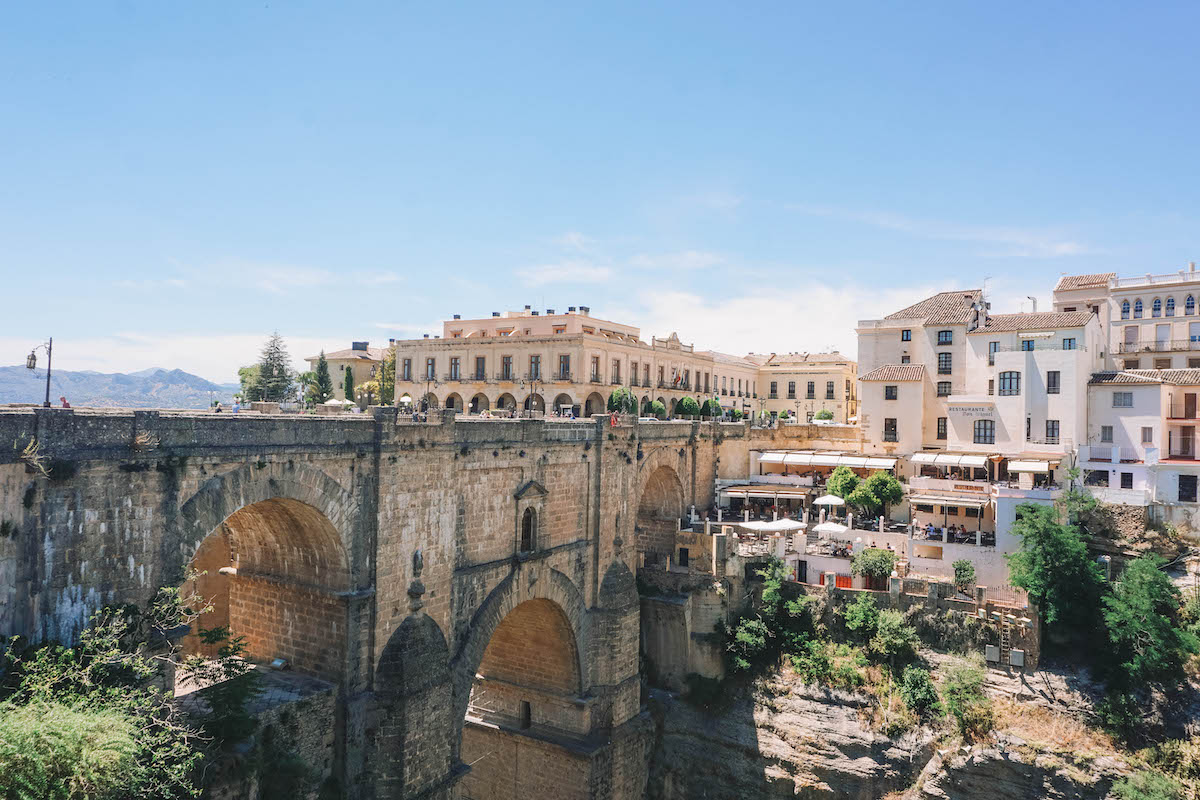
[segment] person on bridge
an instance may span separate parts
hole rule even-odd
[[[70,403],[66,400],[65,396],[60,396],[61,407],[65,409],[70,409],[71,407]]]

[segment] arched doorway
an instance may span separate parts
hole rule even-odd
[[[543,397],[539,394],[534,393],[527,397],[524,402],[524,409],[528,412],[545,412],[545,402]]]
[[[657,397],[657,402],[658,402],[663,405],[664,409],[668,408],[667,407],[667,404],[665,400],[661,395],[658,399]]]
[[[554,401],[552,409],[553,413],[565,415],[571,412],[578,410],[570,395],[564,393],[557,396]]]
[[[454,410],[460,413],[463,411],[463,401],[460,395],[456,393],[450,393],[445,400],[445,408]]]
[[[606,401],[599,393],[593,392],[586,398],[584,409],[584,416],[589,417],[595,414],[601,414],[605,412],[606,408]]]
[[[515,411],[517,407],[517,403],[514,396],[509,393],[504,393],[496,400],[496,409],[511,412]]]
[[[676,399],[672,398],[669,405],[668,410],[668,414],[671,418],[675,416],[675,411],[677,402]]]
[[[658,563],[675,552],[675,540],[683,513],[684,495],[681,482],[676,471],[671,466],[661,465],[652,470],[641,491],[635,525],[635,531],[638,551],[645,554],[647,563]]]
[[[490,409],[490,404],[486,395],[479,393],[472,398],[469,409],[471,414],[478,414]]]
[[[433,410],[439,408],[438,399],[433,393],[427,393],[422,400],[422,410],[428,411],[429,410]]]
[[[587,757],[568,745],[589,734],[589,721],[582,695],[582,679],[578,649],[572,625],[562,608],[552,600],[537,598],[520,603],[502,619],[493,632],[475,674],[462,735],[461,760],[472,768],[459,784],[463,797],[497,800],[524,800],[545,796],[545,775],[554,775],[561,783],[555,786],[554,798],[589,798]]]
[[[195,621],[193,629],[223,627],[246,641],[248,659],[261,664],[282,658],[288,669],[336,683],[343,677],[347,638],[346,597],[350,584],[346,555],[339,534],[327,517],[314,507],[293,499],[273,498],[247,505],[227,517],[199,544],[188,571],[204,572],[184,586],[184,594],[197,593],[214,607]],[[185,652],[211,656],[194,632],[183,643]]]
[[[644,396],[641,400],[641,408],[643,416],[648,416],[652,414],[651,406],[652,402],[651,398],[648,396]]]

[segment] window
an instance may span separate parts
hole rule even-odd
[[[1021,373],[1016,371],[1000,372],[999,379],[999,396],[1016,396],[1020,395]]]
[[[402,364],[402,380],[412,382],[412,358],[404,358]]]
[[[937,431],[936,438],[939,440],[943,440],[947,439],[947,423],[948,421],[946,417],[939,417],[937,420]]]
[[[1065,307],[1061,310],[1064,312],[1073,312],[1077,311],[1077,307]]]
[[[788,398],[793,400],[796,396],[796,381],[788,381]]]
[[[600,382],[600,356],[593,356],[591,359],[591,363],[590,380],[593,382]]]
[[[1168,356],[1167,358],[1154,358],[1154,369],[1171,369],[1171,360]]]
[[[994,444],[995,440],[995,424],[993,420],[982,419],[974,421],[973,428],[973,441],[977,444]]]
[[[769,399],[776,399],[778,395],[778,381],[770,381]],[[794,384],[792,389],[794,393]]]
[[[631,362],[630,377],[631,385],[637,385],[638,378],[639,374],[638,363],[636,362]]]
[[[964,515],[969,518],[975,518],[979,517],[980,508],[974,507],[968,507],[964,509]]]
[[[937,344],[940,346],[953,344],[953,331],[949,330],[942,330],[937,332]]]
[[[907,342],[911,340],[911,329],[903,329],[901,332],[901,341]]]
[[[647,363],[643,365],[643,386],[650,387],[650,380],[651,368],[650,364]],[[715,379],[714,377],[713,386],[715,392]]]
[[[1194,296],[1190,295],[1185,298],[1185,315],[1194,315],[1195,311],[1195,301]]]
[[[460,376],[460,360],[457,356],[450,359],[450,369],[449,380],[458,380]]]
[[[522,519],[520,548],[521,552],[531,552],[535,549],[536,541],[536,514],[533,508],[527,508],[524,513]]]
[[[1171,317],[1175,315],[1175,301],[1173,297],[1168,297],[1166,301],[1166,316]]]
[[[815,382],[809,380],[806,387],[806,399],[815,399]]]
[[[1140,359],[1125,359],[1123,362],[1123,369],[1140,369]]]
[[[1133,396],[1132,392],[1119,392],[1113,392],[1112,407],[1117,408],[1133,408]]]
[[[1073,350],[1077,349],[1076,340],[1075,338],[1064,338],[1062,341],[1062,350]]]
[[[927,504],[914,504],[914,510],[918,512],[928,513],[932,513],[934,508],[933,505]]]
[[[988,344],[988,362],[989,366],[994,365],[996,352],[998,352],[1000,343],[997,341],[990,341]]]
[[[1101,443],[1106,443],[1111,444],[1113,441],[1113,431],[1114,429],[1112,425],[1102,425],[1100,429],[1100,439]]]
[[[619,359],[612,359],[612,369],[611,382],[614,384],[621,384],[621,363]],[[686,386],[686,379],[685,384]]]
[[[1178,502],[1196,502],[1197,494],[1197,476],[1180,474],[1178,488]]]
[[[486,361],[485,357],[476,357],[475,362],[475,380],[482,381],[486,379]]]
[[[952,390],[950,381],[939,381],[937,384],[937,396],[942,397],[950,396]]]
[[[938,374],[947,375],[952,374],[952,353],[948,352],[938,353]]]
[[[1121,319],[1130,319],[1130,304],[1128,300],[1122,301],[1121,310]]]
[[[1048,394],[1060,394],[1060,371],[1047,371],[1046,390]]]
[[[436,359],[431,357],[426,359],[426,380],[431,381],[436,379]]]
[[[558,367],[559,369],[559,375],[560,379],[570,379],[570,355],[560,355]]]
[[[540,355],[530,355],[529,368],[530,378],[536,380],[541,378],[540,365]],[[509,360],[506,370],[510,378],[512,377],[511,357]]]
[[[1152,302],[1152,317],[1156,318],[1161,317],[1162,313],[1162,302],[1161,298],[1155,298]]]
[[[884,400],[898,400],[898,387],[894,385],[885,385],[884,390],[885,388]]]
[[[1122,472],[1120,480],[1122,489],[1133,489],[1133,473],[1129,472]]]
[[[995,383],[995,379],[989,379],[988,381],[987,396],[994,396]]]
[[[831,400],[835,398],[835,381],[828,381],[826,385],[826,392],[825,399]]]
[[[959,510],[957,506],[944,506],[944,511],[947,516],[958,516],[958,512]]]
[[[1200,368],[1200,358],[1188,358],[1188,368]]]
[[[1141,429],[1141,443],[1146,444],[1153,444],[1154,439],[1153,436],[1153,427],[1147,426],[1143,426]]]
[[[897,420],[894,418],[885,418],[883,426],[883,441],[888,442],[898,442]]]
[[[1060,430],[1060,421],[1047,419],[1046,422],[1046,443],[1051,444],[1056,444],[1059,442]]]
[[[1030,441],[1032,437],[1031,426],[1031,418],[1026,416],[1025,425],[1025,440]]]
[[[1034,344],[1034,340],[1030,339],[1026,339],[1021,341],[1021,350],[1026,352],[1035,350]]]
[[[1144,315],[1144,308],[1143,301],[1139,298],[1134,301],[1134,315],[1133,313],[1135,319],[1142,318]]]
[[[909,364],[911,360],[910,355],[902,355],[900,359],[900,364]]]

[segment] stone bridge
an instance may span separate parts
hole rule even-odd
[[[107,603],[144,602],[161,586],[181,585],[195,569],[194,588],[214,604],[201,625],[225,625],[244,638],[255,661],[287,660],[290,670],[325,681],[333,698],[327,749],[310,758],[347,797],[358,798],[637,798],[645,782],[649,725],[640,703],[636,571],[638,550],[669,534],[689,504],[708,505],[719,473],[745,474],[752,431],[739,424],[586,421],[456,420],[451,412],[426,424],[397,419],[392,409],[341,417],[218,415],[184,412],[21,409],[0,411],[0,633],[72,642],[94,610]]]

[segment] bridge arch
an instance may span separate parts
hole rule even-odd
[[[646,554],[647,562],[656,563],[674,554],[674,542],[684,510],[686,495],[677,469],[682,469],[684,458],[674,448],[660,448],[649,456],[643,463],[638,497],[638,506],[635,521],[635,533],[638,551]]]

